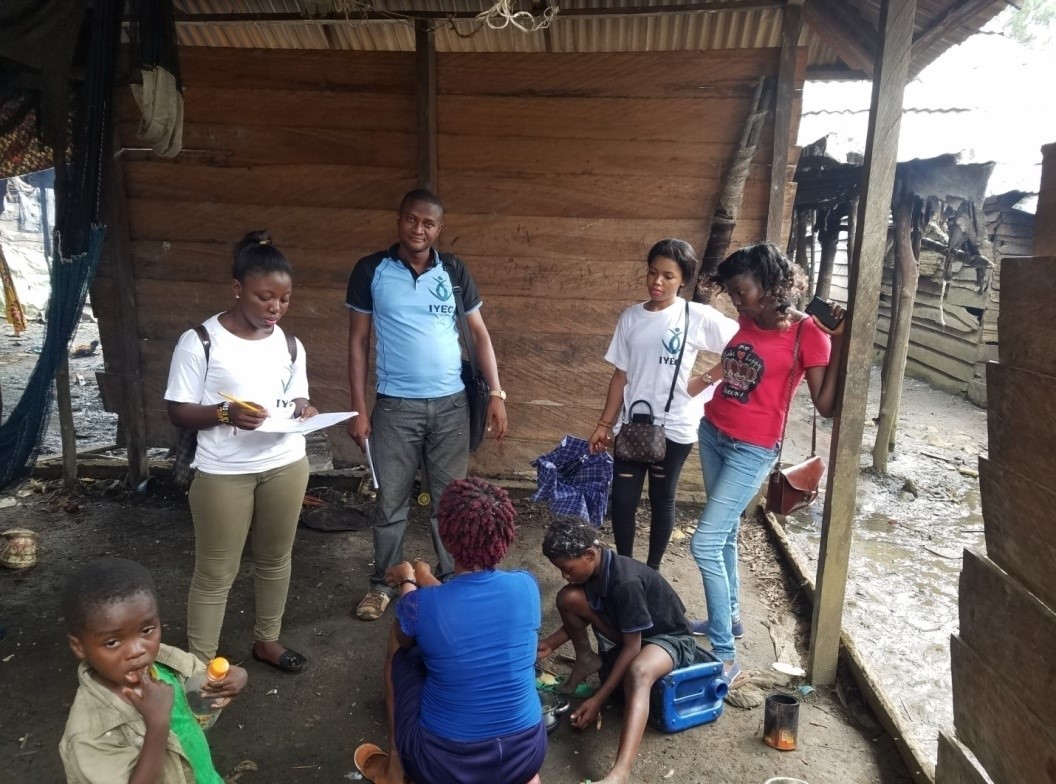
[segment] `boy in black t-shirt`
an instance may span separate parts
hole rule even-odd
[[[599,544],[594,527],[577,520],[557,520],[549,526],[543,541],[542,551],[569,584],[559,591],[556,602],[563,626],[539,642],[538,659],[544,659],[564,643],[571,640],[576,658],[571,675],[559,687],[559,691],[571,694],[588,675],[600,670],[601,687],[571,715],[571,723],[580,730],[594,724],[604,703],[622,683],[625,697],[624,721],[616,761],[608,776],[597,784],[624,784],[629,781],[649,713],[650,692],[653,684],[667,673],[697,663],[699,654],[681,599],[661,575],[641,562],[615,553]],[[600,656],[593,651],[587,633],[592,626],[598,639]]]

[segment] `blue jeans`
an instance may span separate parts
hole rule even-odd
[[[441,542],[438,532],[437,513],[441,495],[452,480],[465,477],[468,468],[469,428],[469,412],[465,393],[461,391],[450,396],[426,399],[379,397],[372,412],[371,452],[379,487],[373,522],[375,569],[370,579],[371,587],[393,593],[384,583],[385,572],[392,566],[404,560],[403,549],[410,497],[416,473],[423,460],[431,498],[430,534],[438,559],[436,576],[443,580],[453,572],[454,564]]]
[[[699,452],[707,500],[697,528],[691,540],[691,551],[702,576],[710,626],[707,631],[715,656],[724,661],[734,661],[735,655],[732,620],[739,616],[739,589],[737,539],[741,514],[775,464],[779,447],[764,448],[741,441],[724,434],[704,418],[699,426]]]

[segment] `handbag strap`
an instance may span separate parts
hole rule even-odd
[[[466,347],[468,360],[473,378],[480,376],[478,368],[473,339],[469,329],[462,299],[462,288],[456,281],[450,254],[438,254],[441,262],[450,279],[456,307],[456,320]]]
[[[800,346],[802,327],[804,319],[798,322],[793,349],[793,359],[791,368],[788,376],[786,406],[776,465],[780,468],[786,429],[795,390],[794,383],[797,366],[799,362]],[[815,410],[812,440],[811,456],[815,455],[816,441],[816,408]]]
[[[678,357],[675,365],[674,374],[668,396],[667,403],[664,409],[665,420],[672,404],[674,393],[678,379],[686,343],[688,339],[689,315],[689,302],[687,299],[685,303],[684,327],[683,338],[680,345]]]

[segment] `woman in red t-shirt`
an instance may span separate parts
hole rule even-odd
[[[829,361],[831,355],[838,357],[842,344],[844,309],[830,302],[830,310],[840,322],[834,331],[793,307],[805,286],[804,273],[771,243],[748,246],[733,253],[718,266],[713,282],[729,295],[738,312],[739,329],[723,351],[721,362],[722,382],[707,406],[699,430],[699,449],[707,500],[690,547],[702,575],[708,610],[708,620],[694,623],[694,633],[709,636],[714,654],[724,661],[724,677],[731,686],[744,682],[735,659],[734,635],[743,636],[738,604],[737,539],[740,515],[776,462],[792,395],[805,375],[815,407],[826,418],[833,414],[837,382],[837,364]],[[716,369],[689,381],[690,395],[711,383]]]

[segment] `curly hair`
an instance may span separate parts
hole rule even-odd
[[[452,481],[441,496],[438,512],[438,529],[442,543],[457,563],[463,567],[493,569],[505,556],[516,535],[515,510],[505,489],[476,477]]]
[[[80,635],[93,620],[101,608],[120,603],[137,596],[144,595],[151,597],[156,603],[156,588],[149,571],[139,563],[127,559],[112,557],[102,557],[94,560],[82,567],[69,578],[62,591],[61,602],[67,628],[71,634]]]
[[[577,518],[559,518],[551,523],[544,535],[542,550],[545,557],[552,560],[556,558],[578,558],[591,548],[600,546],[595,527]]]
[[[726,292],[728,283],[732,278],[747,273],[757,281],[764,292],[775,300],[777,311],[784,323],[791,319],[791,311],[806,288],[807,282],[802,269],[787,258],[774,243],[760,243],[743,247],[730,254],[718,267],[710,282],[722,292]]]

